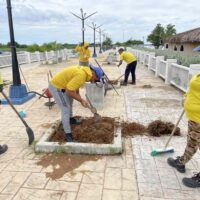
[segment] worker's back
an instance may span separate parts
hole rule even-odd
[[[127,64],[129,64],[137,60],[136,56],[132,54],[132,53],[127,51],[123,51],[120,56],[120,60],[124,60]]]

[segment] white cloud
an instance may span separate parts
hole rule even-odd
[[[180,32],[194,28],[199,26],[200,10],[199,1],[195,0],[181,1],[183,0],[169,0],[165,1],[157,0],[142,0],[138,1],[128,0],[124,1],[96,0],[82,0],[78,1],[70,0],[33,0],[12,0],[14,28],[16,41],[23,43],[31,43],[35,42],[39,43],[48,42],[54,40],[61,42],[72,42],[76,43],[81,41],[81,21],[74,17],[70,12],[73,12],[80,16],[80,8],[87,12],[87,16],[95,11],[99,12],[86,21],[86,24],[91,24],[92,20],[98,25],[103,24],[102,30],[103,28],[112,37],[113,41],[122,41],[124,36],[126,41],[131,37],[134,39],[141,39],[149,34],[158,22],[165,26],[170,23],[175,25],[178,33]],[[2,12],[0,12],[0,42],[7,42],[9,39],[7,17],[6,0],[0,0],[0,4]],[[92,31],[86,26],[86,39],[92,40],[93,35]]]

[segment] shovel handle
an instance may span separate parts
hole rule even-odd
[[[94,114],[98,113],[97,112],[97,110],[93,107],[87,106],[88,109]]]
[[[90,108],[94,108],[88,96],[86,95],[88,94],[85,94],[86,98],[90,105]]]

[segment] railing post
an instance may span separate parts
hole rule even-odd
[[[167,59],[166,62],[167,60],[166,67],[166,71],[165,84],[170,84],[171,78],[171,67],[172,63],[177,63],[177,60],[175,59]]]
[[[160,65],[160,61],[163,60],[164,60],[164,56],[157,56],[156,59],[156,65],[155,76],[158,77]]]
[[[189,79],[194,75],[195,75],[200,72],[200,64],[190,64],[189,69]]]
[[[148,70],[150,70],[151,62],[151,60],[153,56],[150,54],[149,53],[148,66]]]
[[[35,53],[37,57],[37,61],[40,62],[40,53],[41,52],[37,51]]]
[[[30,52],[27,52],[25,53],[27,57],[27,61],[29,65],[31,62]]]
[[[45,60],[48,61],[48,53],[49,52],[45,51]]]
[[[149,53],[148,66],[148,70],[150,70],[151,65],[151,61],[152,57],[155,57],[155,53],[151,53],[153,52]]]

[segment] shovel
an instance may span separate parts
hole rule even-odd
[[[90,110],[94,115],[95,122],[96,121],[100,121],[101,120],[101,116],[98,114],[96,109],[92,104],[88,96],[86,95],[88,94],[85,95],[88,102],[89,102],[89,106],[88,107]]]
[[[26,122],[20,115],[16,109],[8,98],[6,94],[4,93],[3,89],[3,85],[0,84],[0,91],[3,96],[7,101],[8,103],[20,119],[25,126],[26,127],[26,131],[28,136],[29,142],[28,142],[30,146],[33,142],[34,140],[34,134],[32,130],[28,125]]]

